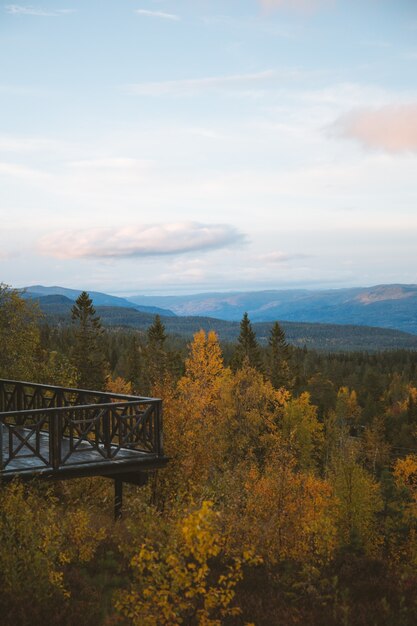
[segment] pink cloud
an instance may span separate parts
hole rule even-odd
[[[54,232],[44,236],[39,243],[39,249],[44,254],[63,259],[80,258],[117,258],[176,255],[194,251],[199,251],[223,248],[244,241],[244,236],[231,225],[223,224],[204,224],[192,222],[176,222],[164,224],[138,225],[113,229],[97,228],[83,230]]]
[[[416,104],[390,105],[373,109],[369,108],[357,110],[340,117],[332,127],[334,134],[359,141],[365,148],[378,149],[393,153],[406,152],[417,152],[417,102]]]

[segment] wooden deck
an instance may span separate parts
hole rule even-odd
[[[18,476],[24,479],[39,477],[58,480],[67,478],[98,475],[114,477],[118,474],[134,473],[165,466],[167,459],[144,451],[124,449],[117,451],[116,446],[111,446],[113,458],[106,458],[102,444],[96,450],[90,441],[79,441],[76,452],[70,453],[71,443],[68,437],[62,439],[61,448],[64,458],[68,457],[67,462],[54,471],[49,465],[49,454],[50,446],[49,433],[45,432],[39,434],[39,455],[31,452],[27,445],[21,446],[23,438],[33,448],[36,444],[36,435],[31,433],[29,429],[20,429],[19,437],[15,434],[10,435],[6,426],[1,426],[2,458],[7,459],[14,457],[0,470],[0,475],[3,480],[8,481]],[[14,455],[9,454],[13,450],[18,450]]]
[[[17,476],[23,478],[40,477],[55,480],[92,475],[118,477],[135,482],[135,475],[165,466],[167,462],[162,445],[162,402],[158,399],[33,384],[19,381],[0,380],[0,480],[7,481]]]

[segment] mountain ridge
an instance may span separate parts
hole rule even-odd
[[[223,292],[217,292],[175,296],[133,296],[123,298],[99,292],[90,292],[95,307],[107,307],[107,316],[111,314],[114,324],[140,325],[139,320],[126,311],[141,312],[150,316],[158,314],[165,318],[174,317],[185,318],[209,318],[218,322],[239,322],[246,311],[253,324],[262,323],[270,323],[276,320],[301,324],[326,324],[336,326],[361,326],[397,330],[417,336],[417,284],[395,284],[325,290],[310,290],[306,289]],[[41,302],[42,298],[61,295],[67,297],[72,303],[81,291],[57,286],[47,288],[39,284],[27,288],[23,295]],[[41,305],[51,311],[61,306],[62,312],[66,311],[68,303],[59,303],[53,299],[48,302],[43,300]],[[182,322],[178,322],[176,326],[181,326]]]
[[[364,351],[371,352],[400,349],[417,350],[417,336],[397,330],[362,326],[281,321],[280,322],[290,343],[295,346],[330,352],[353,351]],[[218,334],[221,341],[229,342],[236,341],[240,331],[240,323],[236,321],[227,321],[209,317],[193,316],[161,316],[167,332],[190,340],[194,333],[201,329],[206,331],[213,330]],[[97,313],[105,327],[130,328],[144,333],[153,322],[156,316],[148,312],[138,311],[133,308],[108,306],[95,306]],[[39,296],[36,300],[48,323],[64,325],[71,323],[71,310],[74,302],[65,296],[58,295]],[[253,327],[262,346],[266,345],[273,322],[254,322]]]
[[[168,317],[177,315],[171,310],[150,305],[150,306],[138,304],[129,301],[125,298],[108,294],[101,292],[90,291],[89,295],[93,301],[94,306],[117,306],[123,308],[131,308],[135,310],[153,314],[160,314]],[[73,289],[56,286],[33,285],[26,287],[21,290],[23,297],[37,300],[42,297],[55,296],[63,296],[74,302],[83,290],[81,289]]]
[[[417,335],[417,284],[395,284],[325,290],[296,289],[205,293],[179,296],[131,296],[126,299],[130,302],[158,306],[167,306],[179,316],[190,315],[209,315],[218,319],[238,321],[246,311],[253,322],[272,321],[276,318],[299,322],[364,325],[396,329]]]

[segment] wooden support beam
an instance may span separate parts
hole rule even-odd
[[[115,521],[120,520],[122,516],[123,494],[123,480],[119,478],[114,478],[114,486],[115,490],[114,495],[114,517]]]

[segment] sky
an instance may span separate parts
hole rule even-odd
[[[283,288],[337,288],[392,283],[417,283],[417,1],[409,0],[46,0],[0,6],[0,281],[18,288],[39,283],[128,295],[151,293],[165,294]]]

